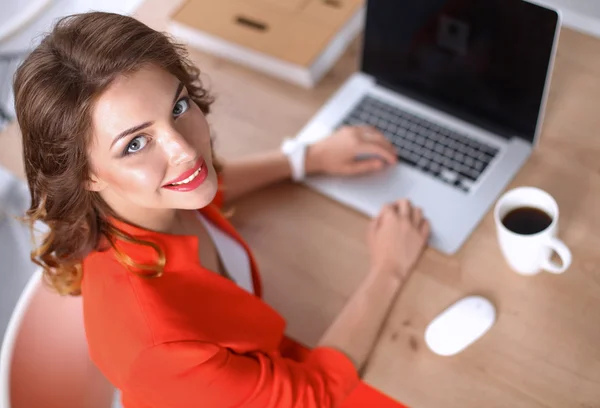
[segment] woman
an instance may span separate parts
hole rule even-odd
[[[248,192],[290,177],[292,171],[285,155],[277,151],[219,166],[214,158],[206,117],[212,100],[199,81],[199,71],[187,59],[183,47],[132,18],[114,14],[90,13],[64,18],[23,63],[15,77],[16,109],[23,136],[26,171],[32,198],[28,219],[47,223],[51,231],[31,257],[44,268],[47,280],[62,294],[82,294],[86,333],[91,357],[108,379],[121,390],[125,408],[173,407],[318,407],[349,406],[369,393],[356,374],[365,363],[390,306],[423,250],[430,229],[420,210],[403,201],[387,205],[370,225],[368,240],[372,257],[370,273],[312,352],[284,337],[284,319],[260,299],[261,289],[257,266],[246,244],[218,209]],[[357,174],[381,169],[382,161],[395,162],[395,151],[380,133],[364,128],[345,128],[307,149],[305,164],[306,173]],[[355,161],[359,154],[376,154],[380,159]]]

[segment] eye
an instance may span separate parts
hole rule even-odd
[[[131,140],[127,146],[124,152],[124,155],[136,153],[143,149],[146,145],[148,143],[148,139],[146,136],[140,135]]]
[[[178,102],[174,105],[172,113],[174,117],[177,118],[188,110],[190,106],[190,102],[188,97],[184,97],[177,101]]]

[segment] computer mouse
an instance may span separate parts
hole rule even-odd
[[[454,355],[462,351],[484,335],[493,325],[496,319],[496,312],[495,308],[491,302],[482,296],[470,296],[460,300],[445,310],[435,318],[431,322],[426,329],[425,334],[425,342],[431,351],[439,355],[446,356]]]

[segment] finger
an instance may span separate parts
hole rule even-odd
[[[412,222],[415,227],[419,227],[423,219],[423,213],[421,208],[415,207],[412,212]]]
[[[379,144],[383,147],[394,153],[395,153],[396,149],[392,143],[376,128],[372,126],[366,125],[359,128],[365,136],[363,140]]]
[[[398,215],[398,207],[396,202],[392,202],[385,205],[383,211],[384,212],[388,215]]]
[[[398,211],[396,205],[396,203],[390,203],[385,205],[382,209],[380,213],[380,223],[384,222],[387,220],[385,219],[393,218],[398,216]]]
[[[427,219],[423,219],[419,228],[419,231],[423,237],[427,239],[429,236],[431,231],[430,230],[430,224],[428,220]]]
[[[409,201],[405,199],[404,199],[397,201],[397,206],[399,215],[403,217],[405,217],[409,219],[412,219],[412,207]]]
[[[397,149],[394,145],[387,141],[385,137],[379,133],[373,134],[369,132],[368,136],[364,136],[359,139],[359,144],[373,144],[379,146],[384,149],[388,152],[393,156],[395,161],[397,161]]]
[[[397,162],[397,158],[396,154],[376,143],[363,142],[358,145],[354,156],[367,155],[371,155],[376,156],[384,161],[389,164],[394,164]]]
[[[383,206],[379,213],[371,220],[368,230],[368,234],[373,235],[377,229],[378,229],[381,224],[383,219],[388,216],[389,216],[389,214],[394,212],[395,210],[391,208],[389,204],[384,206]]]
[[[348,169],[348,173],[352,175],[356,175],[360,174],[367,173],[379,170],[383,168],[385,164],[381,159],[375,158],[376,159],[363,160],[355,162],[350,165]]]

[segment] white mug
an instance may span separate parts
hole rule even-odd
[[[543,270],[557,274],[563,273],[570,266],[572,259],[571,251],[562,241],[557,238],[559,214],[558,205],[551,195],[535,187],[520,187],[509,191],[502,196],[495,205],[494,216],[499,243],[502,253],[510,267],[518,273],[524,275],[534,275]],[[535,208],[544,212],[552,219],[551,223],[544,229],[538,232],[529,234],[522,234],[509,230],[503,223],[504,217],[513,210],[525,207]],[[561,257],[562,265],[557,264],[551,260],[553,250]]]

